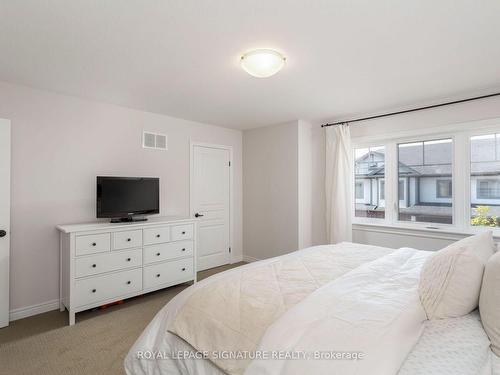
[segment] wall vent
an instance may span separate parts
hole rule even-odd
[[[157,134],[149,132],[143,132],[143,148],[154,149],[163,150],[167,150],[167,136],[163,134]]]

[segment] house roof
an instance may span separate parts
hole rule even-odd
[[[408,165],[402,162],[399,162],[399,169],[400,175],[411,177],[424,177],[428,176],[433,177],[440,177],[451,176],[453,167],[450,163],[421,165]],[[366,173],[360,172],[361,168],[356,168],[356,176],[367,178],[379,178],[385,176],[385,163],[383,163],[384,155],[382,152],[370,151],[370,152],[357,159],[355,162],[365,164],[367,162],[363,162],[373,155],[374,162],[375,166],[366,168]],[[488,161],[486,162],[473,162],[470,167],[472,176],[491,176],[500,174],[500,161]],[[378,163],[375,157],[379,158]]]

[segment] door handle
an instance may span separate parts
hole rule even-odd
[[[195,213],[195,215],[194,215],[196,218],[205,216],[203,214]]]
[[[7,235],[7,232],[4,230],[0,230],[0,237],[3,237]]]

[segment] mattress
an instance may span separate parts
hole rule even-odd
[[[499,357],[492,353],[492,375],[500,375],[500,357]]]
[[[451,319],[446,319],[426,322],[421,338],[404,363],[398,375],[500,375],[500,358],[494,355],[489,348],[489,341],[483,329],[477,311],[464,317]],[[167,353],[180,352],[194,352],[193,348],[187,343],[178,337],[163,330],[164,315],[168,313],[168,305],[154,319],[130,352],[126,360],[126,372],[130,375],[146,375],[175,374],[190,375],[194,374],[205,375],[226,375],[209,361],[202,359],[185,358],[178,361],[173,361],[163,358],[144,360],[141,366],[133,357],[137,355],[138,351],[144,353],[154,347],[159,358]]]
[[[492,374],[492,368],[500,369],[500,361],[489,349],[489,341],[483,329],[477,311],[475,313],[459,318],[425,322],[423,332],[417,343],[409,354],[401,367],[399,375],[445,375],[449,374],[460,375],[475,375]],[[168,325],[191,294],[199,286],[194,286],[183,291],[160,311],[133,346],[125,360],[125,368],[128,375],[152,375],[169,374],[188,375],[193,374],[218,375],[225,374],[212,362],[196,355],[196,351],[185,341],[173,334],[167,331]],[[251,268],[257,264],[253,263],[239,268]],[[223,273],[211,278],[223,277]],[[493,372],[496,375],[500,375],[500,372]],[[228,273],[237,271],[231,269]],[[204,281],[198,283],[203,285]]]
[[[350,338],[354,332],[352,328],[347,331],[346,322],[355,315],[359,317],[359,311],[366,311],[365,322],[370,321],[368,314],[378,314],[377,322],[386,319],[394,324],[404,324],[406,315],[410,319],[417,315],[413,309],[404,309],[395,320],[389,317],[401,304],[403,297],[414,302],[416,306],[421,306],[416,292],[410,295],[407,285],[410,279],[418,283],[419,267],[407,267],[406,273],[399,270],[409,264],[417,264],[408,258],[418,258],[422,264],[428,253],[412,249],[396,251],[348,243],[312,247],[303,251],[292,253],[288,256],[274,258],[270,262],[257,264],[250,269],[242,269],[196,289],[180,309],[169,328],[170,332],[182,338],[200,351],[214,353],[298,352],[303,350],[280,347],[295,344],[285,342],[278,326],[279,321],[292,314],[294,309],[301,305],[302,331],[312,333],[309,323],[311,319],[323,322],[327,320],[312,315],[324,313],[331,317],[329,322],[333,324],[334,316],[344,316],[338,320]],[[211,356],[211,360],[228,374],[243,375],[253,358],[230,358]],[[356,277],[356,286],[350,289],[351,281],[338,286],[340,295],[336,299],[330,288],[352,273],[366,271]],[[325,332],[324,326],[314,325],[326,339],[325,347],[331,348],[333,338]],[[423,316],[415,319],[416,336],[408,351],[418,338]],[[336,338],[346,347],[339,328],[331,328]],[[365,339],[363,343],[369,343],[367,331],[358,322],[359,331]],[[282,366],[267,358],[259,366]],[[381,278],[391,286],[382,291],[378,286]],[[367,293],[371,298],[356,298],[357,294],[369,289]],[[285,332],[291,333],[287,322],[281,325]],[[292,325],[298,335],[299,323],[297,319]],[[390,324],[380,324],[380,330],[389,330]],[[370,332],[374,333],[376,323],[369,323]],[[401,341],[410,335],[405,335],[392,353],[401,348]],[[255,373],[263,375],[265,371],[260,367]],[[378,298],[377,289],[384,298],[384,303]],[[377,357],[373,355],[363,362],[368,366],[369,360]],[[305,360],[303,365],[310,368],[310,361]],[[356,345],[356,350],[361,350],[359,340]],[[306,300],[314,299],[305,308]],[[349,314],[348,309],[355,310],[356,314]],[[322,361],[314,360],[315,367]],[[407,287],[397,289],[396,284]],[[402,297],[396,298],[395,293],[400,293]],[[373,347],[379,348],[378,340],[372,340],[378,344]],[[310,352],[320,351],[311,347]],[[406,355],[405,351],[397,368]],[[325,365],[331,365],[331,361],[325,361]],[[298,360],[289,364],[298,365]],[[359,286],[364,282],[366,289]],[[394,277],[387,277],[393,271]],[[348,308],[348,299],[352,302]]]
[[[398,375],[492,375],[492,361],[494,356],[489,347],[490,343],[480,321],[479,315],[477,311],[463,317],[427,321],[422,335],[417,344],[408,356]]]

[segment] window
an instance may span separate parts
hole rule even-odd
[[[364,199],[364,186],[363,181],[358,181],[356,182],[355,191],[355,196],[357,200],[360,199]]]
[[[500,199],[500,181],[490,180],[477,180],[477,199]]]
[[[384,189],[383,180],[385,176],[385,147],[381,147],[359,148],[355,150],[355,217],[385,218]]]
[[[398,144],[398,176],[399,180],[398,189],[399,202],[398,219],[402,221],[425,222],[447,224],[452,224],[453,220],[451,183],[452,170],[453,146],[452,139],[441,139]]]
[[[436,194],[437,198],[451,198],[452,196],[452,181],[450,180],[437,180],[436,183]]]
[[[399,180],[398,185],[398,199],[401,201],[405,199],[405,181],[403,180]]]
[[[500,207],[500,134],[488,134],[486,135],[474,136],[470,138],[470,193],[471,213],[470,222],[472,226],[478,226],[499,227]]]
[[[421,230],[440,228],[445,225],[452,231],[459,233],[473,233],[484,227],[494,230],[496,236],[500,236],[500,118],[498,124],[490,125],[483,121],[477,124],[450,126],[443,127],[444,131],[433,129],[439,136],[422,134],[418,139],[396,139],[390,135],[386,141],[377,141],[377,144],[355,148],[355,179],[353,179],[353,194],[356,198],[353,222],[366,223],[372,221],[388,225],[417,228]]]

